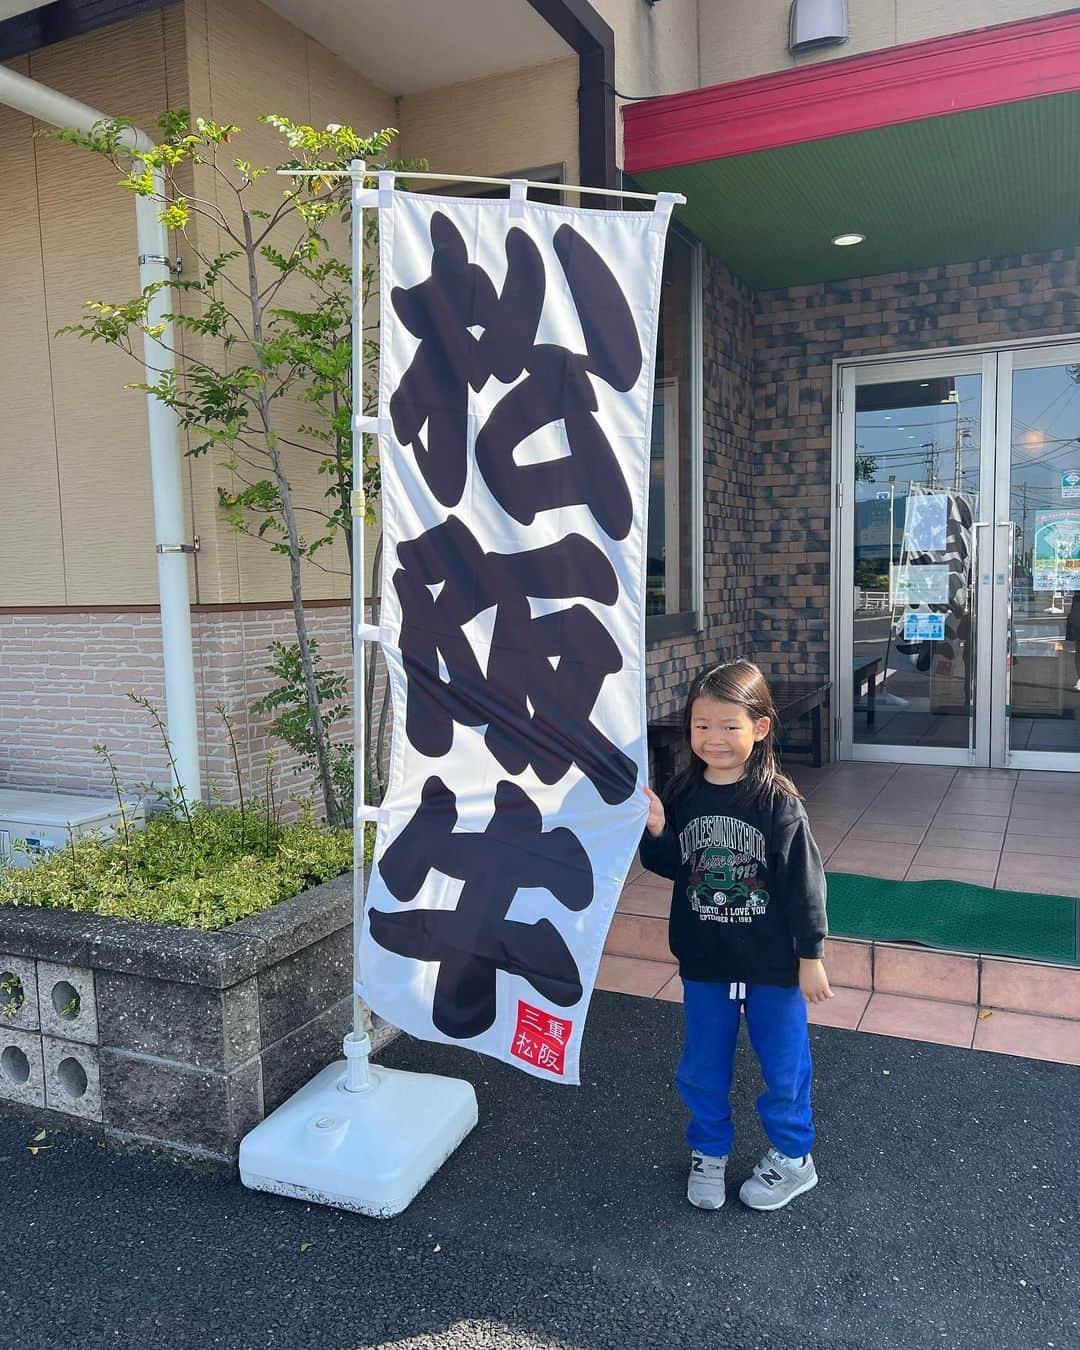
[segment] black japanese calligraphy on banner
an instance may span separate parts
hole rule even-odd
[[[507,554],[485,553],[462,521],[451,515],[443,524],[398,547],[400,567],[393,577],[402,612],[399,644],[407,678],[406,727],[407,740],[422,754],[434,758],[450,750],[454,723],[484,727],[486,746],[504,771],[518,774],[530,766],[543,784],[555,783],[576,763],[608,804],[622,802],[634,791],[638,766],[588,720],[605,678],[623,667],[621,652],[595,613],[579,604],[533,619],[529,597],[567,599],[584,596],[610,606],[618,599],[616,572],[600,549],[576,533],[543,548]],[[492,606],[497,611],[485,673],[463,631],[464,625]],[[440,657],[449,679],[440,679]]]
[[[381,321],[380,444],[383,474],[384,632],[394,718],[389,790],[383,805],[361,944],[359,991],[379,1013],[416,1035],[466,1044],[557,1082],[577,1082],[581,1034],[606,932],[646,814],[644,796],[644,519],[660,273],[669,205],[651,214],[422,197],[396,191],[380,211]]]
[[[554,344],[535,343],[545,297],[545,274],[539,249],[521,228],[511,228],[506,237],[506,279],[499,294],[484,269],[468,262],[463,238],[449,218],[437,211],[431,221],[432,260],[430,277],[411,288],[395,288],[390,295],[394,310],[419,343],[415,358],[389,401],[396,437],[413,449],[428,487],[443,506],[454,507],[460,501],[466,480],[468,390],[479,390],[492,376],[507,385],[526,375],[499,401],[475,441],[476,463],[489,489],[505,511],[522,524],[531,524],[538,511],[586,502],[603,529],[615,539],[625,539],[633,519],[633,506],[621,466],[596,416],[597,400],[588,376],[594,374],[620,392],[632,389],[642,368],[641,346],[626,298],[600,254],[569,224],[558,227],[552,241],[582,325],[586,350],[580,354]],[[565,426],[571,454],[553,461],[523,467],[514,463],[514,450],[533,433],[560,420]],[[469,330],[483,328],[479,338]]]
[[[420,910],[371,913],[371,931],[376,941],[394,953],[439,965],[432,1014],[435,1027],[456,1039],[476,1036],[491,1027],[496,1018],[496,971],[515,973],[546,998],[565,1009],[580,1001],[582,988],[577,964],[557,928],[546,918],[534,923],[515,922],[506,916],[519,888],[544,887],[568,910],[579,911],[591,903],[593,892],[590,862],[574,832],[563,827],[544,831],[540,812],[521,787],[502,781],[496,789],[494,814],[483,833],[455,833],[456,809],[454,794],[436,776],[425,784],[419,809],[383,855],[379,869],[391,893],[400,901],[413,901],[431,870],[465,882],[454,909],[431,913]]]

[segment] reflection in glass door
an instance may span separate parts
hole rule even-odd
[[[1018,767],[1080,768],[1080,348],[1038,349],[1002,353],[999,359],[999,442],[1006,453],[999,455],[995,525],[1001,567],[1011,580],[999,603],[997,620],[1003,639],[1004,653],[997,672],[995,705],[1003,714],[993,732],[1005,763]]]
[[[986,724],[978,715],[980,614],[975,573],[977,550],[985,544],[980,504],[984,496],[983,468],[985,375],[981,356],[963,360],[919,361],[874,368],[847,384],[843,419],[847,433],[847,508],[843,513],[852,611],[840,616],[851,657],[841,717],[843,740],[863,751],[858,757],[967,763],[986,737]]]

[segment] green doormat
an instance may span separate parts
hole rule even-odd
[[[1000,890],[952,881],[896,881],[843,873],[828,873],[828,912],[830,932],[835,936],[912,942],[955,950],[1077,964],[1078,960],[1078,932],[1080,901],[1073,898]]]

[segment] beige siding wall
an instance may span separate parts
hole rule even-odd
[[[191,107],[220,122],[231,122],[243,127],[242,154],[256,164],[275,164],[285,157],[280,135],[257,120],[261,114],[276,113],[321,127],[330,122],[348,123],[364,134],[396,126],[396,103],[325,49],[256,0],[187,0],[185,7]],[[216,556],[200,559],[200,599],[203,603],[278,600],[288,595],[287,565],[284,558],[271,553],[265,543],[232,534],[216,525]],[[318,458],[308,452],[285,449],[286,466],[301,513],[301,527],[309,536],[318,530],[317,520],[306,511],[324,508],[328,478],[317,473]],[[305,565],[304,588],[308,599],[345,598],[350,592],[347,555],[342,543],[318,555],[321,566]],[[223,470],[208,463],[201,466],[205,490],[198,499],[211,528],[217,519],[216,494],[219,483],[231,482]],[[309,410],[293,399],[279,405],[280,431],[292,440],[300,424],[313,421]],[[251,189],[251,204],[269,210],[280,201],[283,183],[271,173]],[[198,175],[197,194],[214,200],[228,213],[228,196],[208,168]],[[231,247],[225,235],[203,227],[197,240],[203,253]],[[347,254],[348,238],[342,229],[328,231],[341,254]],[[303,303],[302,290],[280,291],[280,303],[287,305],[291,298]]]
[[[700,82],[702,86],[723,83],[798,65],[811,64],[972,29],[1031,18],[1071,9],[1075,5],[1041,0],[953,0],[946,5],[937,0],[850,0],[850,38],[843,46],[826,48],[795,58],[787,51],[789,0],[755,0],[752,22],[748,22],[746,0],[700,0]]]
[[[54,332],[79,318],[86,298],[127,299],[139,289],[133,199],[117,187],[111,166],[69,146],[36,137],[33,120],[0,106],[0,155],[5,168],[5,191],[0,197],[0,275],[4,277],[5,321],[0,336],[0,391],[5,415],[0,437],[0,607],[153,604],[157,598],[145,397],[122,386],[142,377],[141,367],[122,354]],[[275,163],[282,157],[277,135],[257,122],[258,114],[275,111],[319,125],[338,120],[368,132],[395,125],[395,102],[255,0],[193,0],[41,50],[13,63],[13,68],[103,111],[126,114],[147,129],[164,108],[190,106],[193,112],[242,125],[244,153],[255,162]],[[194,598],[205,603],[283,599],[289,592],[284,560],[226,532],[215,504],[220,471],[205,457],[185,464],[192,532],[201,537],[202,550],[193,568]],[[344,548],[305,578],[309,599],[343,597],[349,593]],[[302,505],[320,505],[327,480],[313,474],[314,456],[301,455],[291,467]],[[268,177],[261,186],[266,199],[278,199],[281,181]],[[180,249],[188,277],[198,261],[191,250]],[[220,247],[205,232],[199,249]]]
[[[636,0],[592,0],[592,5],[615,32],[616,86],[623,94],[634,96],[666,94],[696,87],[699,82],[698,47],[699,4],[704,10],[713,0],[664,0],[653,7]]]
[[[652,7],[637,0],[592,0],[593,6],[615,33],[615,85],[620,93],[640,98],[673,93],[695,88],[701,84],[698,52],[699,5],[703,8],[713,0],[667,0]],[[616,121],[616,161],[623,164],[623,127],[620,115]]]
[[[0,193],[0,274],[4,279],[4,321],[0,326],[0,387],[5,417],[0,435],[0,472],[4,486],[0,499],[0,588],[5,597],[41,596],[45,602],[64,603],[66,596],[60,510],[60,474],[53,416],[49,325],[45,314],[41,232],[38,217],[35,147],[31,118],[0,109],[0,159],[5,169],[6,192]],[[12,62],[12,68],[26,75],[28,61]]]
[[[116,173],[102,161],[54,141],[35,137],[32,120],[0,107],[0,151],[6,171],[0,234],[0,275],[4,276],[5,301],[0,388],[5,416],[0,434],[0,469],[5,487],[0,504],[0,605],[142,603],[156,598],[153,534],[144,396],[122,390],[125,382],[141,378],[141,368],[122,355],[54,332],[79,318],[85,298],[126,298],[138,290],[134,213],[130,196],[115,187]],[[23,73],[95,107],[122,112],[146,125],[166,105],[169,86],[183,68],[183,43],[176,10],[166,10],[33,53],[14,65]]]
[[[432,171],[501,176],[523,169],[550,164],[566,164],[566,181],[578,181],[577,57],[572,57],[535,67],[406,97],[398,101],[402,156],[427,158]]]

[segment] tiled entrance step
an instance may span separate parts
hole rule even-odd
[[[836,997],[809,1010],[812,1023],[1080,1065],[1080,969],[1003,958],[952,953],[901,944],[829,939],[825,960]],[[642,872],[634,865],[612,923],[600,969],[598,988],[681,1002],[681,985],[668,947],[666,917],[671,883]]]
[[[803,793],[814,834],[829,871],[915,881],[949,879],[1002,889],[1080,897],[1080,847],[1075,826],[1080,814],[1080,774],[853,762],[844,762],[815,769],[797,765],[794,774]]]

